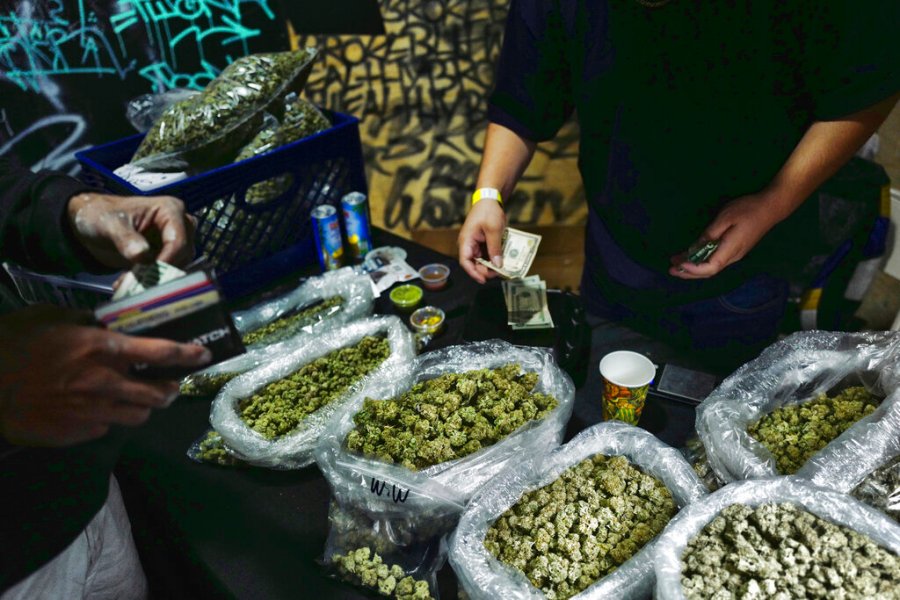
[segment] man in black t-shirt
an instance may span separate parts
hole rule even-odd
[[[773,275],[806,258],[793,240],[805,223],[796,209],[870,137],[894,106],[900,86],[900,57],[894,29],[900,20],[900,3],[890,0],[856,4],[844,0],[739,2],[608,0],[512,0],[490,109],[489,124],[477,188],[494,188],[507,198],[533,155],[536,143],[552,138],[566,119],[576,112],[581,131],[579,165],[589,206],[582,294],[589,313],[607,321],[622,322],[657,339],[684,342],[684,347],[705,353],[714,369],[733,369],[774,338],[787,296],[787,284]],[[497,261],[505,218],[500,203],[490,199],[474,203],[459,236],[459,261],[468,273],[481,283],[494,274],[473,260],[481,256]],[[694,265],[686,260],[685,250],[697,241],[720,242],[709,261]]]

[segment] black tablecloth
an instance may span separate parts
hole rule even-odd
[[[320,564],[327,534],[328,484],[316,466],[294,471],[278,471],[260,468],[232,468],[196,463],[187,457],[187,449],[207,430],[211,398],[180,398],[166,410],[155,412],[147,424],[133,433],[116,471],[132,522],[133,532],[155,598],[364,598],[364,592],[326,577]],[[587,353],[558,336],[578,337],[578,345],[585,341],[578,329],[578,317],[568,297],[552,297],[551,303],[557,328],[554,332],[510,333],[505,326],[505,309],[493,305],[500,292],[489,286],[485,289],[469,279],[454,260],[384,231],[375,231],[376,245],[397,245],[408,250],[407,262],[416,268],[429,262],[442,262],[451,267],[450,285],[438,292],[425,291],[424,303],[441,307],[447,315],[446,330],[429,343],[427,350],[498,335],[515,342],[555,347],[563,359],[574,361],[569,369],[576,381],[584,381],[576,360]],[[694,412],[692,405],[670,401],[651,394],[639,424],[672,446],[680,447],[693,432]],[[570,422],[565,438],[600,420],[599,391],[581,389],[578,401],[587,403]],[[443,598],[456,598],[455,578],[448,565],[439,574],[440,591]],[[376,313],[396,314],[386,294],[376,301]]]

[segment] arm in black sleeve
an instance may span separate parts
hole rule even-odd
[[[565,27],[557,3],[544,0],[512,0],[509,9],[502,48],[495,78],[495,87],[489,101],[488,116],[490,121],[508,128],[527,140],[541,142],[552,138],[570,115],[573,109],[570,66],[567,62]]]
[[[65,174],[49,171],[35,173],[20,167],[10,156],[0,156],[0,258],[40,271],[71,273],[88,270],[97,271],[104,269],[76,241],[70,227],[66,210],[69,199],[80,193],[96,190]]]

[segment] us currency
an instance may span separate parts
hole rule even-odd
[[[502,267],[496,267],[489,261],[482,258],[475,259],[479,263],[496,272],[506,279],[520,279],[525,277],[530,269],[541,240],[540,235],[506,227],[502,240]]]
[[[160,261],[155,261],[154,263],[137,265],[123,277],[121,282],[113,296],[113,300],[117,300],[134,295],[161,284],[183,277],[187,273],[176,267]]]
[[[514,330],[541,329],[554,327],[548,304],[546,290],[546,283],[536,275],[519,280],[502,281],[502,285],[508,313],[508,325]]]
[[[719,244],[719,240],[711,240],[713,241],[702,242],[698,242],[691,246],[687,251],[688,261],[694,264],[699,264],[707,261],[711,255],[715,252]]]

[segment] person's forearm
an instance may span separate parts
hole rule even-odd
[[[808,129],[784,165],[763,193],[770,199],[774,215],[779,222],[790,215],[817,188],[840,169],[878,128],[888,115],[898,100],[898,94],[866,109],[837,120],[815,122]]]
[[[496,188],[500,191],[502,198],[508,198],[512,192],[518,180],[528,165],[534,153],[536,144],[521,137],[506,127],[493,123],[489,123],[485,139],[485,145],[476,186],[477,188],[488,187]]]
[[[89,191],[91,187],[66,174],[49,171],[32,172],[24,168],[11,157],[1,156],[0,161],[0,254],[3,258],[40,271],[72,273],[85,270],[96,270],[99,266],[90,256],[83,252],[73,238],[67,224],[66,207],[70,198],[80,192]]]

